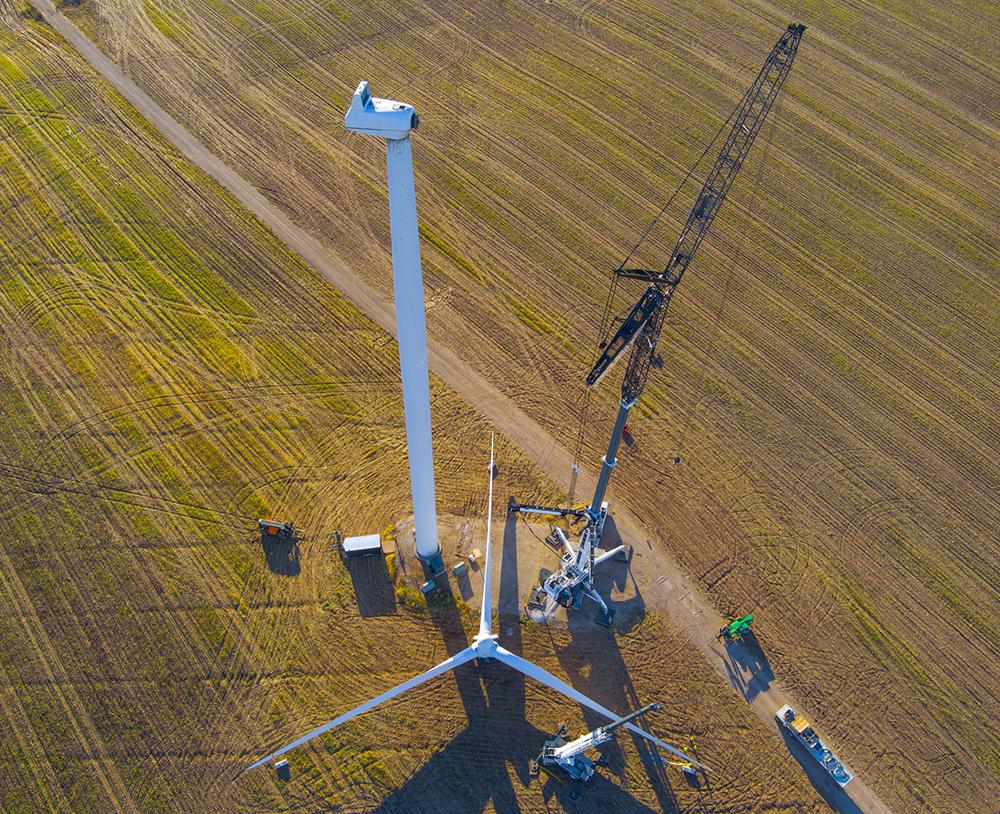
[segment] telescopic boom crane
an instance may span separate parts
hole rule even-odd
[[[692,206],[668,263],[662,271],[622,268],[615,269],[616,276],[648,282],[648,287],[606,346],[585,380],[588,387],[597,385],[615,362],[631,347],[631,351],[622,386],[619,411],[588,515],[595,520],[599,516],[628,414],[643,392],[672,295],[707,233],[788,75],[805,27],[800,24],[790,24],[768,56],[755,81],[735,111],[733,124],[720,152]]]
[[[542,750],[535,763],[545,766],[554,766],[561,769],[574,780],[587,781],[594,773],[595,762],[586,757],[585,753],[604,744],[613,739],[615,730],[634,721],[650,711],[658,711],[663,708],[659,703],[653,703],[592,731],[570,742],[566,742],[563,737],[566,733],[565,726],[561,727],[558,733],[544,743]]]

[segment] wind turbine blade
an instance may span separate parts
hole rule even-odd
[[[477,653],[474,648],[470,647],[463,650],[431,669],[362,704],[354,709],[311,731],[307,734],[260,759],[247,767],[244,771],[252,770],[276,758],[351,719],[414,687],[475,658]]]
[[[494,657],[516,670],[556,690],[566,696],[614,721],[622,717],[584,695],[562,680],[527,660],[510,652],[501,646],[497,646]],[[625,727],[638,734],[686,761],[707,771],[708,767],[631,723],[625,723]]]
[[[479,637],[491,636],[491,533],[494,467],[494,449],[495,433],[492,433],[489,472],[488,509],[486,528],[486,549],[484,575],[479,632]]]

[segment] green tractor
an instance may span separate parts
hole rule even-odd
[[[740,640],[744,635],[750,631],[753,620],[753,614],[747,614],[747,615],[733,620],[721,628],[716,638],[718,640],[723,640],[727,641]]]

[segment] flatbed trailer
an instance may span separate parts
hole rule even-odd
[[[775,716],[779,724],[789,731],[809,752],[812,757],[821,765],[838,785],[843,788],[853,779],[853,775],[821,740],[807,720],[786,704],[777,711]]]

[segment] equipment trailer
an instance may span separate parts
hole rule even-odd
[[[805,718],[795,712],[787,703],[777,711],[776,718],[779,724],[787,729],[808,751],[813,758],[820,763],[838,785],[843,788],[853,779],[853,775],[825,745]]]

